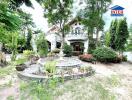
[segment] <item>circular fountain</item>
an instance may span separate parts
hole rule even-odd
[[[63,59],[62,60],[58,59],[55,59],[56,63],[57,61],[56,66],[58,68],[71,68],[80,67],[81,63],[81,61],[77,59],[69,57],[63,57]],[[43,66],[44,66],[44,65],[46,62],[46,60],[42,58],[42,59],[39,60],[38,63]]]
[[[84,66],[82,67],[81,61],[79,59],[75,58],[64,57],[63,60],[58,59],[54,60],[57,62],[56,65],[56,73],[53,75],[52,73],[52,76],[56,77],[57,78],[61,78],[61,79],[63,78],[65,80],[78,79],[80,78],[89,76],[93,74],[94,73],[94,69],[93,71],[92,68],[88,66],[84,67]],[[18,71],[18,77],[24,80],[47,80],[51,78],[52,78],[51,75],[50,75],[46,74],[46,72],[44,70],[44,66],[47,61],[49,61],[49,59],[39,58],[41,59],[39,59],[37,64],[31,65],[23,71]],[[53,58],[52,61],[54,61]]]

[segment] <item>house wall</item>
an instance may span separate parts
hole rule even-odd
[[[78,42],[82,42],[84,45],[84,53],[87,53],[88,47],[88,40],[86,34],[85,36],[86,32],[84,30],[84,26],[79,23],[80,22],[76,22],[71,25],[69,34],[66,35],[65,40],[65,41],[69,46],[71,43],[68,37],[67,36],[70,35],[72,36],[70,38],[74,40],[76,42],[77,41]],[[51,44],[51,51],[55,49],[57,44],[57,42],[61,42],[61,40],[60,35],[59,37],[56,33],[55,35],[56,30],[54,31],[51,32],[53,33],[49,32],[47,36],[46,34],[46,38]],[[76,27],[77,29],[79,26],[80,30],[80,33],[79,34],[75,34]]]
[[[57,44],[57,40],[58,36],[55,34],[50,34],[46,36],[46,38],[51,44],[51,51],[55,49],[57,45],[56,42]]]

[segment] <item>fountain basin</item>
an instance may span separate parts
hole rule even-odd
[[[63,57],[63,60],[57,59],[54,60],[58,63],[56,63],[56,67],[61,68],[69,68],[80,67],[81,65],[81,61],[77,59],[69,57]],[[38,62],[40,65],[45,66],[43,65],[47,62],[45,61],[43,61],[45,60],[41,58]]]

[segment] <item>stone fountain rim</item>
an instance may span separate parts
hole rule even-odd
[[[46,76],[36,75],[30,73],[26,73],[26,74],[22,72],[17,72],[17,75],[20,79],[25,80],[47,80],[51,78],[51,77]],[[79,79],[85,77],[91,76],[92,74],[92,72],[88,72],[86,73],[72,74],[73,75],[66,74],[63,76],[64,80],[68,80]],[[57,78],[62,78],[62,76],[60,75],[57,75],[53,77]]]

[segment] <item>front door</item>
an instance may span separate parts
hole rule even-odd
[[[71,43],[72,46],[74,51],[78,51],[82,53],[84,49],[84,44],[81,42],[75,42]]]

